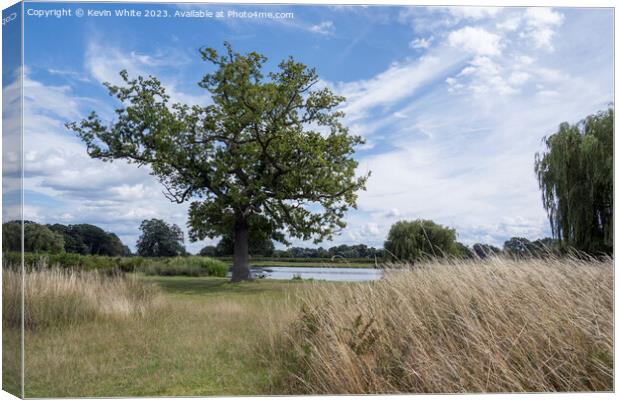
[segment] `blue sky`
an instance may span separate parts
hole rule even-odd
[[[540,150],[542,137],[553,132],[561,121],[574,122],[607,106],[613,99],[613,13],[611,9],[383,7],[160,5],[134,4],[125,8],[175,10],[263,10],[294,13],[294,19],[242,19],[75,17],[64,18],[25,16],[25,218],[48,223],[93,223],[118,234],[124,242],[134,249],[141,219],[160,218],[186,227],[187,205],[170,204],[161,193],[161,186],[144,168],[89,159],[82,144],[63,127],[64,122],[81,119],[94,108],[105,118],[112,118],[114,106],[101,82],[119,82],[118,71],[126,68],[130,75],[153,74],[165,84],[174,101],[198,104],[209,103],[208,94],[196,85],[207,69],[196,51],[203,45],[220,48],[226,39],[240,52],[257,51],[269,57],[268,69],[290,55],[317,69],[322,83],[348,99],[343,108],[350,131],[364,136],[368,142],[356,152],[360,172],[373,171],[365,192],[360,193],[358,209],[347,213],[347,228],[334,241],[321,244],[326,247],[342,243],[381,246],[392,223],[402,219],[427,218],[455,228],[463,243],[487,242],[499,245],[512,236],[540,237],[550,235],[533,169],[534,153]],[[58,4],[26,3],[25,9],[118,9],[119,4]],[[187,245],[191,252],[212,241]]]

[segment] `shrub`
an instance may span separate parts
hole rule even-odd
[[[224,262],[206,257],[197,257],[177,257],[168,259],[154,260],[147,264],[143,270],[145,274],[150,275],[173,276],[208,276],[225,277],[228,271],[228,266]]]
[[[140,257],[115,257],[88,255],[83,255],[75,253],[46,254],[44,253],[24,253],[24,260],[26,268],[42,268],[42,266],[46,266],[77,270],[98,270],[113,271],[132,272],[139,269],[145,264],[147,259]],[[21,265],[21,253],[17,252],[5,252],[3,255],[3,266],[17,266]]]
[[[164,275],[207,276],[225,277],[228,271],[228,264],[222,261],[207,257],[192,256],[188,257],[158,258],[148,258],[136,256],[130,257],[115,257],[88,255],[84,255],[73,253],[47,254],[24,253],[24,261],[27,269],[39,269],[51,267],[56,267],[65,269],[91,271],[99,271],[108,275],[115,275],[126,272],[142,271],[149,275]],[[3,267],[12,268],[21,265],[21,252],[5,252],[3,256]]]
[[[146,259],[142,257],[138,256],[132,257],[120,257],[116,258],[116,264],[119,269],[125,272],[132,272],[140,269],[146,263]]]
[[[143,270],[146,275],[171,276],[204,276],[208,273],[199,266],[189,264],[185,265],[177,263],[172,263],[172,264],[162,260],[163,261],[154,261],[150,263],[147,263]]]
[[[215,259],[209,258],[203,258],[203,265],[207,270],[209,276],[222,277],[226,277],[229,270],[229,268],[227,264],[221,261]]]

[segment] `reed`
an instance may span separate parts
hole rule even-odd
[[[26,329],[34,329],[53,326],[61,326],[100,319],[143,317],[156,310],[162,301],[158,289],[153,285],[147,284],[131,276],[110,276],[94,271],[81,271],[43,267],[27,271],[24,277],[25,297],[24,321]],[[21,327],[21,301],[22,273],[13,269],[3,269],[3,321],[12,327]]]
[[[613,260],[562,258],[533,259],[519,261],[496,257],[485,260],[459,261],[431,261],[415,267],[388,270],[383,281],[337,287],[323,283],[310,284],[301,294],[302,310],[289,334],[272,351],[291,372],[285,383],[290,393],[406,393],[597,391],[611,391],[613,387]]]

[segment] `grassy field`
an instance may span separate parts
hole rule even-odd
[[[88,321],[28,331],[26,335],[26,396],[30,397],[184,395],[220,395],[268,393],[272,390],[273,376],[280,372],[271,368],[256,350],[262,346],[271,347],[270,339],[279,331],[284,331],[294,316],[290,293],[304,284],[295,282],[261,281],[233,284],[222,278],[196,277],[140,277],[140,279],[161,287],[160,303],[154,311],[141,316],[135,315],[128,318],[121,315],[100,316]]]
[[[613,261],[585,262],[575,260],[519,261],[495,259],[486,261],[428,263],[411,270],[389,271],[385,280],[363,283],[344,283],[260,280],[232,285],[223,277],[166,277],[128,274],[124,279],[46,270],[27,276],[28,328],[26,335],[26,397],[285,394],[296,393],[357,393],[612,390],[612,339]],[[16,308],[11,301],[3,302],[4,341],[15,340]],[[5,300],[17,297],[11,280],[19,277],[5,269],[3,283]]]

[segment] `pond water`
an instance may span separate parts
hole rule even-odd
[[[290,280],[299,275],[303,279],[309,279],[333,281],[368,281],[381,279],[383,275],[383,271],[379,269],[369,268],[339,268],[317,267],[299,267],[265,266],[263,267],[255,267],[251,268],[252,275],[257,278],[275,279],[282,280]]]

